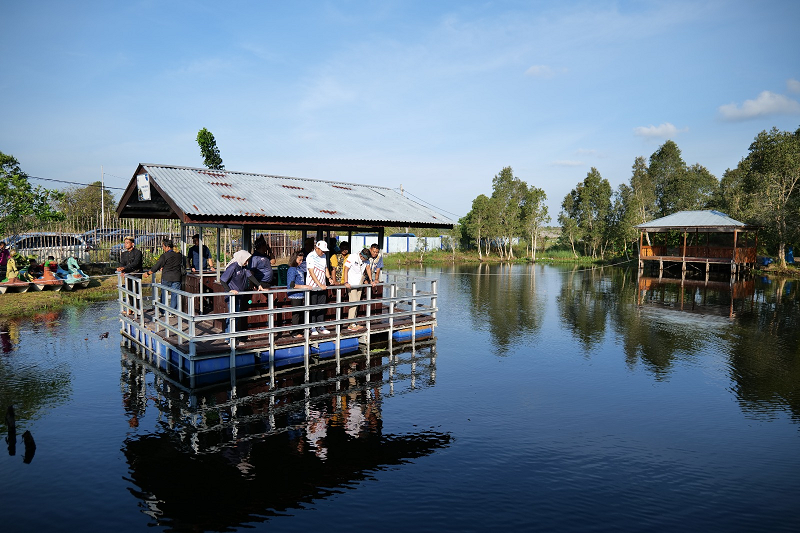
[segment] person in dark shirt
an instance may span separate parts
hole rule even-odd
[[[261,286],[266,287],[270,286],[273,278],[272,259],[269,252],[269,246],[262,235],[255,242],[253,255],[249,258],[249,268],[252,274]]]
[[[241,310],[241,297],[235,296],[240,292],[247,291],[248,286],[248,282],[257,287],[257,291],[262,291],[266,288],[254,277],[252,273],[247,267],[251,254],[244,250],[240,250],[234,253],[232,261],[227,266],[220,278],[220,282],[224,289],[234,295],[230,297],[226,296],[225,301],[229,304],[229,298],[233,298],[233,311],[237,312]],[[243,330],[246,324],[244,321],[237,321],[237,330]],[[226,331],[230,331],[230,320],[226,318]]]
[[[141,251],[135,247],[135,239],[131,236],[127,236],[124,238],[123,245],[124,250],[120,255],[120,266],[115,270],[124,274],[137,273],[142,272],[143,256]]]
[[[187,258],[189,262],[189,268],[192,272],[196,272],[200,270],[213,270],[213,267],[209,248],[204,244],[202,247],[202,258],[201,255],[199,243],[200,235],[196,234],[192,236],[193,246],[188,249],[187,254]]]
[[[181,254],[173,250],[173,241],[170,239],[161,240],[163,253],[156,262],[144,275],[150,275],[160,270],[162,271],[161,283],[170,289],[181,290],[181,285],[183,258]],[[170,307],[177,309],[178,294],[170,290]],[[162,302],[166,302],[166,292],[162,292],[163,298]]]
[[[120,266],[115,270],[125,277],[129,274],[137,274],[142,271],[143,257],[142,252],[135,247],[135,240],[133,236],[126,236],[123,241],[123,246],[124,250],[120,255]],[[126,288],[133,292],[135,288],[132,279],[126,279]],[[136,308],[138,313],[139,305],[135,302],[133,297],[129,296],[128,299],[129,305]],[[125,314],[134,314],[134,310],[127,310]]]

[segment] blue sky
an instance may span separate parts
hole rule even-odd
[[[650,156],[667,138],[676,141],[687,164],[701,163],[720,179],[725,169],[735,167],[758,132],[774,127],[794,131],[800,124],[800,1],[462,1],[198,2],[190,1],[70,2],[5,2],[0,40],[0,151],[15,156],[31,176],[88,183],[99,179],[103,165],[107,185],[124,188],[139,162],[201,167],[202,161],[195,137],[204,126],[215,135],[226,169],[400,187],[453,216],[464,216],[477,194],[491,194],[491,178],[507,165],[520,178],[545,190],[554,222],[563,198],[594,166],[615,187],[629,180],[635,156]]]

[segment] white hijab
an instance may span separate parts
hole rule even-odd
[[[240,266],[245,267],[251,255],[250,253],[245,250],[239,250],[234,253],[232,261],[227,264],[226,268],[231,265],[235,262],[239,264]]]

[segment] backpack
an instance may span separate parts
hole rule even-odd
[[[343,272],[344,266],[347,256],[341,253],[336,255],[337,260],[337,264],[335,268],[335,272],[334,277],[335,282],[338,283],[344,282],[343,277]]]

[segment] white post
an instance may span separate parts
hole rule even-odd
[[[103,167],[101,164],[101,230],[104,230],[105,225],[104,222],[104,176]]]

